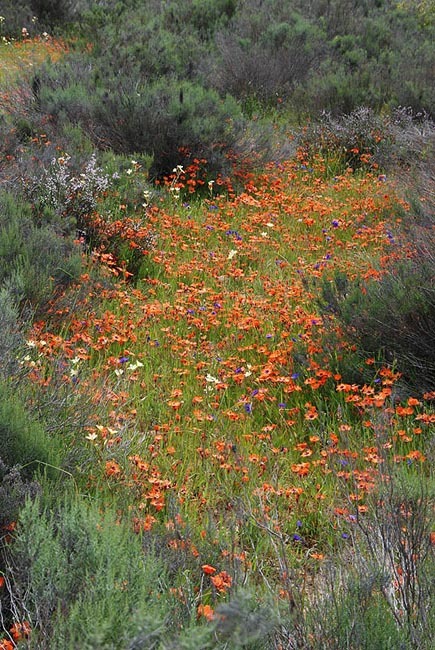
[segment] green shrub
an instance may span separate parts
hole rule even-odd
[[[349,285],[343,294],[337,278],[335,284],[328,281],[324,284],[323,293],[324,304],[327,310],[334,311],[347,327],[349,334],[357,343],[360,349],[370,356],[383,359],[402,373],[402,380],[413,388],[423,392],[435,388],[435,301],[433,291],[435,272],[434,258],[418,258],[398,264],[382,275],[381,279]]]
[[[86,501],[82,498],[65,499],[52,508],[44,507],[42,498],[27,501],[21,510],[14,540],[5,550],[6,574],[8,578],[8,617],[1,622],[11,624],[12,617],[28,621],[33,629],[26,647],[41,650],[74,650],[78,647],[93,649],[155,649],[167,650],[179,648],[191,649],[244,648],[253,650],[266,645],[276,627],[276,619],[268,607],[259,608],[255,598],[237,595],[232,603],[219,609],[220,617],[212,624],[196,619],[196,604],[192,603],[193,611],[182,611],[178,599],[171,595],[164,553],[159,559],[151,548],[144,553],[139,535],[135,535],[112,508],[104,509],[101,503]],[[189,574],[186,570],[182,581],[183,589],[192,590]]]
[[[42,424],[27,412],[22,397],[19,392],[13,391],[11,387],[3,381],[0,385],[0,456],[3,462],[9,467],[18,466],[22,468],[23,476],[30,476],[39,470],[53,465],[53,475],[57,475],[54,468],[60,466],[61,455],[59,442],[48,436]]]
[[[7,288],[4,287],[0,289],[0,355],[2,362],[0,369],[0,377],[6,378],[18,370],[17,357],[17,352],[23,341],[23,336],[20,325],[20,315],[18,307],[14,298],[9,292]]]
[[[176,165],[183,163],[185,156],[180,150],[185,149],[189,151],[189,155],[207,159],[212,167],[219,168],[223,163],[222,153],[233,146],[240,125],[241,115],[236,103],[231,97],[221,98],[217,92],[190,81],[181,82],[166,78],[147,83],[131,78],[121,77],[111,68],[102,80],[91,73],[91,67],[80,56],[47,70],[42,77],[41,108],[52,115],[59,125],[65,123],[80,124],[97,147],[108,148],[119,154],[144,154],[153,156],[151,175],[158,176],[171,172]]]
[[[164,567],[151,556],[143,557],[139,537],[134,537],[129,528],[117,521],[114,513],[102,515],[99,507],[78,499],[71,502],[59,503],[54,511],[49,512],[42,507],[40,499],[28,502],[20,513],[18,533],[10,550],[9,564],[12,587],[10,596],[13,608],[31,622],[33,629],[29,647],[38,649],[111,648],[128,647],[128,642],[141,630],[145,644],[139,647],[154,647],[151,642],[159,637],[166,615],[167,601],[164,593],[165,581]]]
[[[0,26],[0,37],[13,38],[17,38],[21,35],[21,31],[23,27],[27,29],[29,33],[32,33],[34,26],[32,22],[32,11],[30,6],[30,2],[18,2],[15,0],[3,0],[1,7],[1,16],[5,19]]]
[[[288,98],[295,85],[304,81],[312,64],[317,58],[321,41],[321,31],[316,25],[305,19],[303,15],[289,8],[286,9],[275,3],[255,3],[254,6],[242,6],[241,12],[233,17],[230,28],[219,33],[217,39],[219,54],[213,70],[213,83],[222,92],[229,93],[246,104],[247,100],[253,97],[260,102],[276,104],[277,98]]]
[[[6,293],[10,298],[9,310],[19,308],[20,315],[23,315],[25,308],[30,306],[30,311],[40,307],[50,299],[58,288],[69,284],[78,278],[81,270],[81,255],[71,236],[63,235],[57,223],[36,223],[30,204],[10,194],[1,193],[0,198],[0,287],[4,290],[2,299],[6,301]]]
[[[19,467],[15,466],[11,468],[6,465],[0,457],[0,531],[10,524],[16,521],[19,511],[24,505],[27,498],[33,499],[40,491],[40,484],[36,481],[29,481],[24,479]]]

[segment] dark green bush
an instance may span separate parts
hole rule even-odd
[[[12,522],[16,521],[19,511],[24,505],[27,498],[35,498],[40,491],[40,484],[36,481],[28,481],[24,479],[18,466],[8,467],[0,456],[0,532]]]
[[[303,15],[283,6],[279,3],[256,3],[243,6],[231,21],[231,28],[220,32],[217,37],[219,53],[213,71],[213,83],[222,92],[229,93],[246,103],[248,98],[253,97],[259,101],[268,103],[290,97],[294,86],[305,79],[312,64],[318,57],[322,34],[318,26],[305,19]]]
[[[58,65],[43,76],[43,89],[41,93],[41,105],[43,110],[48,112],[61,124],[67,121],[80,125],[86,131],[97,147],[110,148],[117,153],[132,154],[148,154],[153,156],[152,175],[157,176],[171,172],[176,165],[184,163],[185,155],[180,149],[188,150],[190,156],[204,157],[208,160],[211,167],[220,168],[224,162],[222,154],[233,145],[240,125],[241,115],[236,103],[231,97],[221,98],[216,91],[208,90],[199,84],[188,81],[179,82],[167,79],[146,84],[120,77],[112,71],[103,81],[96,81],[83,61],[79,58],[64,65]]]
[[[5,19],[0,27],[0,37],[3,36],[7,38],[18,38],[21,34],[22,28],[26,28],[30,34],[34,32],[34,23],[31,21],[33,16],[29,1],[4,0],[1,5],[0,15]]]

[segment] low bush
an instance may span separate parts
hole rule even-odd
[[[7,467],[19,466],[25,477],[31,476],[36,472],[45,468],[52,468],[55,476],[55,468],[60,466],[61,458],[60,443],[49,436],[41,423],[26,411],[22,395],[18,392],[13,390],[4,380],[0,385],[0,435],[1,459]]]
[[[430,159],[433,153],[435,138],[435,126],[432,120],[424,113],[417,114],[408,109],[398,109],[382,115],[376,113],[369,107],[361,107],[349,113],[338,117],[325,112],[319,120],[311,122],[299,135],[298,142],[309,157],[321,154],[328,160],[335,156],[340,163],[342,169],[336,169],[337,173],[347,167],[358,169],[362,167],[385,170],[393,170],[399,167],[406,170]]]
[[[345,325],[350,336],[363,352],[378,359],[382,358],[402,373],[402,381],[422,393],[435,387],[435,303],[433,289],[435,278],[434,260],[418,258],[405,261],[384,272],[379,280],[351,283],[341,276],[332,281],[326,281],[323,286],[323,302],[325,310],[334,312]]]
[[[9,295],[11,299],[10,310],[18,307],[21,315],[39,308],[47,302],[58,288],[65,286],[77,279],[81,270],[81,258],[79,249],[74,243],[72,237],[62,233],[61,229],[54,219],[52,223],[46,223],[48,215],[45,215],[45,222],[35,223],[35,217],[30,204],[12,194],[2,193],[0,197],[0,285]]]
[[[26,641],[27,647],[42,650],[65,650],[78,648],[129,649],[209,649],[269,647],[268,642],[272,643],[277,621],[269,608],[258,606],[255,597],[238,593],[229,605],[222,606],[214,621],[207,623],[206,618],[196,619],[198,600],[193,597],[190,610],[182,606],[184,591],[194,592],[188,570],[183,572],[182,587],[177,587],[176,576],[170,583],[166,563],[168,550],[159,558],[151,547],[144,552],[140,535],[135,534],[114,509],[103,508],[103,503],[85,501],[79,497],[64,499],[51,508],[44,507],[42,497],[27,500],[21,510],[13,540],[3,551],[8,578],[7,611],[3,612],[2,623],[6,635],[16,623],[27,624],[30,633]]]

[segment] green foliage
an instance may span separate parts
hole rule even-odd
[[[102,504],[85,502],[82,498],[64,500],[53,509],[44,508],[39,497],[32,501],[28,500],[21,510],[14,542],[6,551],[5,557],[9,570],[10,587],[8,597],[10,610],[30,622],[33,628],[28,648],[70,650],[78,647],[107,649],[126,648],[194,649],[199,642],[201,648],[257,648],[262,646],[277,624],[267,607],[259,608],[254,599],[240,593],[229,606],[222,607],[218,626],[197,622],[189,611],[182,616],[178,601],[168,593],[168,575],[164,557],[158,558],[152,549],[143,552],[140,535],[133,536],[130,529],[111,508],[102,512]],[[183,582],[186,588],[187,572]]]
[[[435,303],[433,293],[435,274],[433,257],[424,257],[417,255],[414,259],[403,262],[383,273],[379,280],[349,284],[345,278],[337,276],[333,282],[325,281],[323,287],[323,300],[326,309],[335,312],[347,327],[350,335],[364,352],[377,358],[383,358],[403,374],[403,381],[422,392],[433,389],[435,385]]]
[[[19,468],[16,466],[9,468],[0,457],[0,531],[16,520],[20,509],[24,506],[27,498],[35,498],[40,490],[40,485],[35,481],[24,480]]]
[[[7,377],[15,371],[17,371],[17,363],[16,359],[17,351],[23,339],[22,333],[20,330],[20,316],[18,307],[15,300],[7,288],[3,287],[0,291],[0,354],[2,361],[0,372],[0,376]]]
[[[8,467],[18,466],[23,468],[23,476],[29,476],[47,466],[59,467],[60,461],[60,444],[48,436],[42,424],[28,413],[24,405],[22,394],[13,391],[3,380],[0,384],[0,434],[1,458]]]
[[[434,487],[433,478],[419,471],[416,476],[405,469],[398,470],[385,462],[380,473],[380,480],[370,498],[370,514],[357,517],[351,533],[351,547],[324,566],[316,579],[318,583],[311,602],[311,609],[307,614],[306,625],[315,640],[314,648],[330,647],[336,650],[357,648],[377,648],[381,650],[430,648],[435,624],[435,611],[433,605],[434,587],[432,579],[434,565],[430,533],[433,526]],[[380,443],[382,438],[382,426],[378,423],[376,428]]]
[[[74,124],[81,124],[97,146],[109,147],[116,153],[153,155],[152,175],[157,176],[170,172],[176,165],[184,162],[186,155],[179,149],[188,150],[190,156],[206,157],[211,167],[221,167],[223,163],[222,153],[234,144],[240,120],[240,111],[232,97],[221,98],[216,91],[188,81],[181,82],[165,79],[147,84],[121,78],[112,70],[104,80],[104,85],[85,72],[82,61],[71,61],[65,66],[59,66],[63,80],[60,86],[57,68],[48,71],[43,79],[44,90],[41,94],[42,108],[54,116],[61,123],[67,120]]]
[[[32,12],[38,19],[42,25],[51,28],[60,24],[64,26],[68,22],[78,17],[80,10],[84,10],[89,3],[89,0],[29,0],[30,7]]]
[[[255,7],[250,7],[249,17],[244,11],[234,16],[230,29],[221,32],[217,39],[219,54],[213,67],[213,80],[221,92],[228,92],[245,103],[252,96],[261,102],[276,104],[277,99],[289,98],[296,84],[304,82],[311,65],[317,58],[321,41],[321,32],[316,26],[308,21],[300,14],[277,7],[277,11],[271,8],[270,3],[257,3]]]
[[[27,307],[36,308],[47,302],[59,286],[66,286],[77,278],[80,272],[81,264],[79,252],[72,239],[59,232],[56,224],[45,223],[35,224],[30,204],[9,194],[2,193],[0,197],[0,285],[4,291],[2,300],[6,301],[6,292],[10,297],[10,309]]]
[[[12,0],[4,0],[1,5],[0,14],[5,20],[1,22],[0,29],[0,37],[11,38],[16,38],[20,36],[23,27],[27,29],[30,34],[33,30],[34,26],[32,22],[32,14],[29,2]]]
[[[102,516],[99,505],[90,505],[81,500],[59,504],[54,512],[45,511],[38,499],[33,502],[28,501],[20,513],[18,534],[10,551],[13,570],[13,588],[10,597],[17,611],[26,612],[35,628],[29,647],[40,648],[103,648],[127,647],[127,642],[141,631],[144,641],[158,638],[166,613],[167,602],[162,590],[165,582],[164,568],[155,558],[143,556],[139,537],[134,538],[124,524],[117,522],[113,512]]]

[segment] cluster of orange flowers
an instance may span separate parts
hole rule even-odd
[[[54,324],[38,323],[34,328],[28,362],[31,379],[45,389],[60,381],[76,395],[91,396],[96,414],[83,431],[83,438],[103,451],[101,473],[113,490],[120,484],[135,496],[137,506],[133,523],[135,531],[149,530],[157,521],[165,521],[168,493],[194,521],[200,521],[205,511],[231,510],[234,495],[265,504],[264,517],[273,500],[287,517],[324,501],[324,509],[334,511],[344,482],[356,512],[365,512],[364,496],[376,485],[376,476],[391,448],[394,461],[408,464],[425,462],[420,442],[435,418],[428,395],[425,401],[411,398],[403,405],[391,399],[399,374],[388,368],[377,368],[374,359],[365,360],[374,380],[364,385],[348,383],[332,368],[331,361],[353,351],[335,320],[319,311],[315,298],[318,277],[330,278],[339,270],[351,277],[380,277],[390,257],[402,253],[388,238],[386,216],[396,200],[374,176],[326,178],[320,169],[311,170],[299,161],[272,165],[260,176],[245,175],[243,192],[208,196],[200,205],[171,201],[147,209],[148,226],[156,235],[154,250],[147,253],[157,273],[136,286],[120,272],[116,286],[98,285],[84,275],[80,303],[70,310],[66,300],[53,306]],[[111,225],[113,235],[139,247],[142,235],[127,218]],[[217,594],[224,595],[231,586],[230,575],[205,564],[203,570]],[[97,250],[99,262],[116,268],[118,261]],[[203,604],[197,613],[210,619],[214,615],[210,605]],[[202,160],[191,173],[199,185]],[[176,178],[190,192],[189,176]],[[323,554],[313,550],[311,556],[321,559]],[[131,453],[116,453],[127,445]]]

